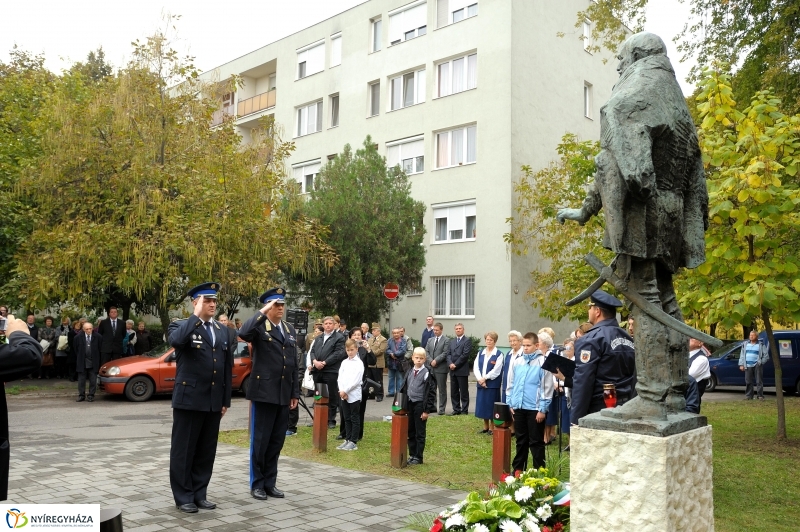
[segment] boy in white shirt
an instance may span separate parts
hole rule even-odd
[[[358,348],[355,340],[349,339],[345,341],[345,350],[348,357],[341,363],[337,381],[345,426],[345,441],[336,449],[350,451],[357,450],[356,442],[361,429],[359,415],[362,396],[362,384],[364,369],[364,364],[358,356]]]

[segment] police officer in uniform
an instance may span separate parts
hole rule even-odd
[[[621,405],[633,397],[636,378],[634,343],[630,335],[616,322],[616,309],[623,305],[618,299],[601,290],[597,290],[590,298],[589,321],[594,326],[576,341],[574,346],[576,366],[573,379],[572,402],[570,414],[572,424],[577,425],[580,419],[586,415],[597,412],[606,407],[603,401],[603,384],[614,384],[617,392],[617,404]]]
[[[190,318],[176,321],[170,324],[168,331],[169,343],[175,348],[176,362],[176,380],[172,398],[173,424],[170,454],[170,484],[177,507],[183,512],[194,513],[199,509],[214,509],[217,505],[208,501],[206,495],[214,464],[221,418],[231,405],[233,350],[236,346],[231,346],[227,329],[213,319],[216,309],[216,301],[219,283],[204,283],[191,289],[188,293],[194,307],[194,313]]]
[[[251,375],[246,397],[251,401],[250,486],[252,498],[265,501],[268,497],[283,498],[284,493],[275,487],[278,459],[285,440],[290,409],[296,409],[299,398],[299,386],[295,329],[283,319],[285,303],[285,289],[273,288],[261,295],[259,301],[265,306],[243,325],[239,331],[239,337],[253,344],[253,357]]]

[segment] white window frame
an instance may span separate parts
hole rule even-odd
[[[436,11],[437,21],[437,28],[439,28],[477,16],[478,12],[478,6],[479,0],[437,0],[437,7]],[[455,21],[457,16],[462,17]]]
[[[583,47],[586,52],[591,53],[592,40],[591,23],[590,19],[585,19],[583,23]]]
[[[340,114],[340,102],[341,102],[339,93],[329,95],[330,118],[330,128],[334,128],[339,126]]]
[[[296,80],[304,79],[312,75],[323,71],[325,62],[325,41],[324,39],[303,47],[296,50],[297,54],[296,67]],[[309,70],[315,68],[315,63],[319,70]],[[305,70],[300,66],[305,63]],[[310,67],[308,61],[312,61]]]
[[[433,219],[433,229],[431,233],[431,244],[433,245],[475,241],[477,237],[477,223],[476,200],[472,199],[458,202],[432,205]],[[461,231],[460,238],[452,234]],[[439,220],[446,220],[442,225]],[[444,230],[440,231],[443,226]]]
[[[377,80],[368,84],[368,117],[379,116],[380,112],[380,80]],[[377,102],[373,100],[377,97]],[[373,88],[377,85],[377,89]]]
[[[386,143],[387,155],[387,167],[392,167],[393,165],[390,166],[390,150],[396,148],[398,151],[397,162],[407,175],[413,175],[423,173],[425,168],[424,146],[424,135],[417,135],[417,136],[391,141]],[[417,143],[421,143],[422,150],[420,155],[416,155],[417,151],[412,151],[410,157],[404,157],[403,148],[405,145],[407,150],[418,149],[420,145]],[[411,171],[406,170],[406,161],[410,161],[410,167]]]
[[[342,34],[343,33],[339,32],[331,36],[331,49],[330,68],[341,65],[342,61]]]
[[[370,36],[370,46],[371,53],[379,52],[382,48],[382,34],[383,26],[381,17],[378,17],[371,19]]]
[[[431,277],[431,301],[432,315],[436,318],[475,318],[475,275],[465,275],[463,276],[453,276]],[[472,306],[468,307],[468,296],[471,292]],[[457,302],[459,308],[454,308]],[[440,293],[444,289],[444,294]]]
[[[453,58],[435,63],[434,73],[435,77],[435,97],[440,98],[449,96],[477,88],[478,66],[478,56],[477,52],[470,52]],[[454,92],[453,88],[455,84],[455,66],[457,61],[462,61],[462,72],[459,81],[461,89]]]
[[[477,124],[474,123],[463,126],[435,132],[434,136],[435,170],[450,168],[477,163]],[[453,139],[460,134],[460,139],[461,145],[460,162],[458,154],[454,154]],[[469,153],[470,135],[472,135],[474,144],[474,159],[469,161]],[[447,158],[444,164],[440,164],[440,149],[443,148],[447,150]],[[446,141],[442,136],[446,135]]]
[[[389,28],[389,47],[394,46],[415,38],[423,36],[427,34],[427,0],[420,0],[389,12],[388,14]],[[416,9],[423,5],[426,7],[422,10],[425,14],[425,24],[421,25],[417,23],[407,28],[405,23],[402,18],[407,16],[406,14],[412,10]],[[400,24],[403,29],[400,34],[398,39],[392,40],[394,24]],[[395,21],[391,20],[395,17]]]
[[[307,181],[308,177],[311,177],[312,189],[315,184],[321,167],[321,159],[316,159],[292,165],[293,176],[295,180],[301,186],[301,194],[307,194],[312,191],[307,190]],[[312,171],[311,174],[307,172]]]
[[[589,119],[593,119],[593,86],[591,83],[584,81],[583,94],[584,116]]]
[[[426,84],[426,72],[424,66],[420,69],[415,69],[389,78],[389,99],[387,112],[401,109],[425,102]],[[410,75],[410,81],[411,85],[410,90],[410,103],[408,103],[409,97],[409,88],[406,83],[406,79]]]
[[[322,113],[324,112],[322,100],[320,99],[296,108],[295,131],[295,138],[305,136],[322,131]],[[309,124],[308,115],[313,112],[315,130],[309,130],[308,126]]]

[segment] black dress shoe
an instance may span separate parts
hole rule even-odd
[[[451,412],[451,413],[447,415],[451,416],[455,416],[459,415],[459,412]]]
[[[266,493],[264,489],[252,489],[251,492],[252,497],[258,500],[265,500],[268,498]]]
[[[329,422],[328,425],[328,429],[332,429],[336,427],[336,423],[334,422]]]
[[[265,491],[268,496],[275,498],[284,498],[284,493],[278,489],[274,487],[266,487],[264,491]]]
[[[177,505],[177,507],[181,512],[188,513],[197,513],[198,511],[198,507],[193,503],[186,503],[188,504]]]
[[[375,401],[377,402],[381,402],[383,401],[383,397],[381,396],[377,397],[376,397]]]
[[[83,396],[79,396],[76,400],[76,402],[80,402],[85,401],[85,397]]]
[[[88,396],[87,400],[88,402],[92,402],[94,401],[94,397],[92,396]]]
[[[208,510],[212,510],[216,508],[216,504],[211,502],[207,500],[200,500],[195,503],[198,508]]]

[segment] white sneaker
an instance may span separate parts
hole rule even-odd
[[[341,450],[350,451],[354,451],[358,449],[358,448],[355,442],[347,442],[347,445]]]
[[[345,447],[351,442],[347,441],[345,441],[336,447],[337,450],[345,450]]]

